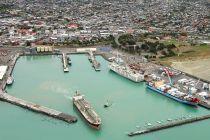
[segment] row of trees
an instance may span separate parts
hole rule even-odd
[[[121,35],[118,40],[119,40],[119,43],[123,45],[135,45],[136,43],[136,41],[133,35],[129,34],[124,34],[126,35]]]
[[[143,38],[141,41],[140,45],[136,45],[137,43],[135,42],[139,41],[139,38],[135,38],[133,35],[129,34],[126,34],[119,37],[119,43],[122,45],[118,47],[122,49],[123,49],[132,53],[140,53],[138,54],[145,53],[149,53],[155,55],[161,55],[163,57],[168,57],[176,55],[174,51],[176,47],[174,44],[170,44],[166,45],[162,43],[161,44],[158,40],[154,41],[146,41],[147,36],[139,36]]]

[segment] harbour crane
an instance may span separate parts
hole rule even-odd
[[[171,76],[173,76],[173,73],[171,72],[166,68],[164,68],[164,72],[167,74],[171,87],[173,84],[173,80],[172,82]]]

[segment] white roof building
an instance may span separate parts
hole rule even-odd
[[[4,75],[5,75],[5,74],[7,70],[7,67],[9,66],[0,66],[0,80],[2,80]]]

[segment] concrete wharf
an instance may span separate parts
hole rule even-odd
[[[67,57],[65,53],[62,53],[62,54],[63,68],[64,72],[69,72],[68,64],[67,59]]]
[[[195,122],[204,120],[209,119],[210,119],[210,114],[206,115],[198,117],[191,118],[183,120],[182,120],[171,122],[167,124],[159,125],[144,129],[145,130],[141,130],[129,133],[128,136],[142,135],[143,134],[150,133],[155,131],[159,131],[165,129],[171,128],[172,127],[179,126]]]
[[[201,99],[201,98],[197,96],[200,100],[199,105],[205,108],[210,109],[210,100],[209,99],[207,100]]]
[[[57,111],[43,106],[38,105],[34,103],[23,100],[10,95],[5,92],[1,91],[0,92],[0,100],[8,102],[12,104],[14,104],[21,107],[28,109],[35,112],[41,113],[46,115],[57,119],[62,120],[69,123],[73,123],[77,121],[77,118],[73,116]]]
[[[3,89],[4,90],[6,86],[7,83],[6,82],[8,77],[11,76],[13,70],[17,60],[19,58],[20,54],[18,53],[15,55],[14,55],[10,62],[10,64],[8,66],[7,72],[6,73],[4,77],[5,77],[2,81],[1,86],[0,84],[0,89]]]
[[[92,52],[93,51],[90,51],[88,52],[89,56],[88,58],[90,62],[91,62],[93,67],[95,70],[96,71],[100,71],[100,64],[95,58]]]

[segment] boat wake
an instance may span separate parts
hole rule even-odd
[[[73,99],[72,96],[64,95],[65,98],[68,99],[72,100]]]

